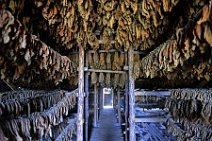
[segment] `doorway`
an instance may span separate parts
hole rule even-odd
[[[113,96],[112,89],[110,88],[103,88],[103,108],[113,108]]]

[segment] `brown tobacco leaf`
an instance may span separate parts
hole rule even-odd
[[[210,103],[204,103],[203,105],[203,109],[201,111],[201,115],[207,123],[210,123],[211,121],[212,107]]]
[[[184,49],[187,51],[189,51],[190,46],[191,46],[189,38],[186,38],[184,42]]]
[[[6,62],[1,70],[1,74],[1,78],[8,77],[8,79],[16,80],[17,79],[25,81],[25,80],[29,83],[35,78],[37,78],[41,73],[45,80],[51,80],[55,81],[55,84],[62,81],[62,79],[65,79],[69,77],[71,73],[75,72],[77,66],[72,62],[71,62],[69,58],[62,56],[58,53],[50,48],[35,36],[28,34],[20,23],[20,22],[16,20],[14,22],[14,17],[8,12],[4,10],[0,10],[0,14],[4,13],[8,13],[7,15],[8,17],[2,22],[6,22],[5,25],[9,25],[14,28],[8,29],[8,34],[12,40],[10,44],[3,43],[4,45],[4,49],[1,49],[2,53],[8,52],[11,55],[5,55],[5,59],[10,60],[10,63]],[[0,27],[3,31],[9,27],[6,26]],[[13,67],[14,72],[9,71]],[[5,33],[2,37],[7,36]],[[28,79],[26,80],[26,78],[30,78]]]
[[[159,52],[158,57],[159,64],[163,64],[162,63],[163,54],[162,56],[163,52],[163,51],[166,46],[165,44],[160,46],[163,46],[161,47]]]
[[[205,79],[207,79],[205,80],[209,82],[210,80],[211,79],[209,74],[207,72],[204,76]]]
[[[100,73],[99,76],[99,82],[101,86],[104,86],[105,77],[104,73]]]
[[[105,79],[107,88],[108,87],[112,86],[111,85],[111,74],[110,73],[106,73],[106,78]]]
[[[154,11],[151,11],[151,15],[153,16],[153,22],[155,27],[158,27],[159,26],[158,19],[157,15],[158,16]]]
[[[167,59],[169,54],[168,49],[169,51],[170,41],[165,47],[163,50],[163,51],[162,55],[164,60],[166,60]]]
[[[136,39],[140,39],[142,37],[141,30],[142,32],[141,25],[140,24],[136,24],[136,30],[135,31],[136,35]]]
[[[74,16],[75,14],[75,9],[73,4],[71,7],[71,16]]]
[[[41,1],[36,1],[34,2],[37,7],[40,8],[42,5],[43,7],[43,2]]]
[[[170,43],[169,50],[169,56],[168,59],[169,57],[169,62],[167,63],[172,63],[173,61],[173,49],[174,43],[172,43],[174,42]]]
[[[98,80],[97,75],[95,72],[92,72],[91,75],[91,84],[96,84],[97,82],[97,78]]]
[[[125,86],[126,78],[126,74],[120,74],[119,77],[119,84],[118,82],[119,87],[123,88]]]
[[[28,67],[31,63],[31,58],[29,49],[27,49],[26,54],[25,52],[24,58],[26,61],[28,65]]]
[[[97,35],[92,34],[94,33],[90,33],[86,36],[88,36],[88,42],[91,47],[95,50],[97,50],[99,47],[99,42],[96,36]]]
[[[121,75],[117,74],[114,74],[113,81],[113,86],[116,87],[118,86],[119,80],[119,76]]]
[[[23,74],[26,68],[26,64],[24,63],[20,64],[17,64],[15,71],[15,73],[13,77],[14,80],[17,80],[20,76],[21,75]]]
[[[9,7],[12,11],[12,14],[14,14],[16,9],[17,3],[16,5],[16,1],[11,0],[9,3]]]
[[[96,51],[93,55],[94,67],[95,69],[99,69],[100,65],[100,60],[99,55]]]
[[[119,57],[118,52],[115,52],[115,53],[112,66],[112,70],[118,70],[119,68],[118,64],[119,66]]]
[[[125,54],[123,53],[121,53],[119,57],[119,65],[122,67],[124,67],[125,61]]]
[[[14,21],[14,18],[10,15],[12,14],[7,11],[3,10],[1,10],[0,13],[0,28],[4,28],[2,27],[6,25],[4,24],[8,24],[8,23],[13,21],[9,18],[13,18]]]
[[[195,29],[195,33],[199,40],[202,39],[202,31],[203,33],[202,29],[202,25],[198,24],[197,24]]]
[[[207,5],[203,7],[202,12],[202,18],[201,16],[200,21],[199,19],[197,23],[200,24],[204,22],[208,21],[211,14],[211,3],[212,5],[211,1],[209,6]]]
[[[135,81],[138,77],[139,79],[140,72],[140,68],[141,66],[140,61],[136,61],[134,64],[133,69],[133,74]]]
[[[90,68],[93,69],[94,68],[94,64],[92,63],[94,63],[93,58],[91,53],[89,53],[88,56],[88,63]]]
[[[109,50],[111,47],[112,36],[112,32],[110,28],[104,28],[104,30],[102,36],[103,45],[105,50]]]
[[[163,6],[164,11],[167,12],[169,11],[170,7],[170,0],[162,0]]]
[[[148,9],[147,6],[147,0],[143,0],[142,3],[142,15],[146,17],[146,18],[150,18],[150,15],[147,9]]]
[[[111,54],[109,53],[107,53],[106,60],[107,69],[110,70],[111,70]]]
[[[106,69],[105,57],[105,53],[100,53],[100,69]]]
[[[209,24],[206,24],[205,27],[204,33],[204,37],[207,42],[211,47],[212,45],[212,32],[211,28]]]
[[[117,2],[113,0],[109,2],[108,0],[105,4],[104,2],[104,10],[108,12],[112,11],[112,9],[113,11]]]
[[[77,4],[82,5],[84,0],[77,0]]]
[[[136,14],[138,10],[138,3],[136,2],[132,2],[131,5],[132,11],[133,9],[133,14]]]
[[[116,21],[115,20],[115,16],[113,14],[109,21],[109,26],[112,30]]]

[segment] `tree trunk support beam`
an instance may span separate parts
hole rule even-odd
[[[77,141],[83,141],[83,129],[84,117],[84,113],[83,115],[84,111],[84,51],[83,47],[79,47],[79,57],[80,55],[79,60],[79,79],[78,83],[79,81],[78,88],[79,86],[78,101],[78,107],[77,111],[78,115],[77,120]]]
[[[129,64],[128,62],[129,68],[129,129],[130,127],[129,132],[129,141],[135,141],[135,124],[134,120],[135,118],[134,106],[135,102],[134,89],[134,82],[133,73],[134,59],[134,55],[133,51],[134,52],[132,47],[130,47],[128,53],[128,60]]]
[[[89,132],[88,131],[89,117],[89,72],[86,72],[85,75],[85,141],[88,141],[88,136]],[[88,55],[86,52],[86,56],[85,63],[86,67],[88,67]]]

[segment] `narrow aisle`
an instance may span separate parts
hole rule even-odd
[[[115,114],[115,110],[113,109],[103,109],[100,114],[100,117],[98,127],[92,129],[92,132],[90,141],[123,141],[124,139],[121,132],[121,126],[117,124],[117,120]]]

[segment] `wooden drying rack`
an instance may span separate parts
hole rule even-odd
[[[78,105],[78,109],[77,130],[77,141],[84,141],[82,140],[88,141],[88,130],[89,108],[89,73],[92,72],[114,73],[118,73],[125,74],[128,76],[125,83],[125,140],[128,141],[134,141],[135,139],[135,123],[134,118],[135,120],[134,103],[135,105],[134,87],[135,87],[133,75],[134,54],[140,54],[144,55],[147,53],[138,51],[134,51],[133,47],[130,47],[128,51],[112,49],[108,50],[101,50],[101,49],[97,51],[91,50],[84,50],[84,48],[83,47],[79,47],[79,66],[78,71],[79,77],[79,81],[78,88],[79,86]],[[125,67],[124,65],[123,71],[103,70],[97,69],[87,69],[89,68],[88,63],[88,53],[93,53],[97,52],[101,53],[114,52],[118,52],[125,53],[128,58],[128,60],[125,56]],[[98,108],[95,104],[99,101],[94,99],[94,125],[96,124],[96,120],[98,120]],[[94,96],[96,99],[97,93],[96,86],[94,86],[95,90]],[[100,35],[100,31],[96,30],[95,33],[96,35]],[[100,47],[102,43],[101,36],[99,41]],[[118,111],[118,115],[120,116],[120,111]],[[114,40],[110,43],[114,44]],[[85,130],[85,131],[83,136],[83,129]],[[119,97],[120,98],[120,94],[118,94],[118,99]],[[85,128],[83,128],[83,123],[85,126]],[[120,103],[120,99],[119,99],[119,103]]]

